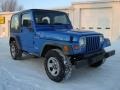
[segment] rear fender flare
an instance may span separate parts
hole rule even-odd
[[[12,36],[14,37],[10,37],[9,44],[10,46],[11,40],[12,39],[14,39],[19,49],[22,49],[21,44],[19,38],[20,37],[16,37]]]

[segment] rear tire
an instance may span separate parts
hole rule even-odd
[[[21,60],[22,58],[22,52],[18,47],[15,41],[12,41],[10,44],[10,51],[11,55],[14,60]]]
[[[33,55],[33,59],[34,58],[36,59],[40,57]]]
[[[71,61],[70,63],[69,59],[64,56],[63,52],[57,49],[55,49],[48,51],[48,52],[45,57],[46,57],[45,64],[44,62],[45,69],[47,74],[50,79],[56,82],[60,82],[64,80],[64,79],[68,79],[71,75],[72,69]]]
[[[100,65],[104,64],[105,60],[104,59],[97,62],[98,63],[90,64],[90,67],[96,68],[102,66]]]

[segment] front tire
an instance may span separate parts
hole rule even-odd
[[[62,51],[61,51],[57,49],[55,49],[48,51],[48,53],[46,55],[46,59],[44,64],[45,68],[47,74],[50,79],[56,82],[60,82],[64,80],[64,79],[68,79],[71,75],[72,70],[72,66],[70,60],[67,58],[65,56]]]
[[[12,41],[10,44],[10,51],[11,55],[14,60],[20,60],[22,57],[22,51],[18,49],[18,47],[15,41]]]

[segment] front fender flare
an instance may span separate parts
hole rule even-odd
[[[103,44],[103,48],[110,46],[111,46],[111,43],[109,39],[107,38],[105,38]]]
[[[57,47],[61,49],[65,55],[71,55],[69,54],[73,53],[72,48],[70,45],[58,43],[46,43],[42,46],[44,47],[41,49],[40,57],[41,56],[43,51],[47,45],[53,46]],[[64,46],[67,45],[70,49],[70,51],[68,52],[64,52]]]

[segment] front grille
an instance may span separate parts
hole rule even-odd
[[[89,37],[86,37],[86,52],[88,53],[96,51],[100,49],[100,37],[98,36],[93,36]]]

